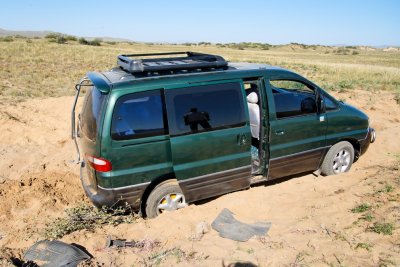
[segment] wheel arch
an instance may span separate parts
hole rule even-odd
[[[171,180],[177,180],[174,172],[172,172],[160,176],[152,180],[151,182],[146,188],[141,198],[140,211],[143,217],[147,216],[146,215],[145,208],[146,210],[146,202],[150,194],[154,189],[156,187],[160,184],[166,181]]]
[[[326,156],[330,148],[338,143],[343,142],[341,141],[346,141],[350,143],[353,146],[355,155],[354,156],[354,162],[356,162],[360,156],[361,146],[360,142],[356,139],[352,138],[344,138],[339,140],[327,147],[323,153],[323,155],[320,162],[319,168],[321,168],[322,163]]]
[[[341,140],[335,143],[335,144],[340,142],[342,141],[346,141],[350,143],[353,146],[354,150],[354,157],[353,162],[356,162],[358,159],[360,155],[361,151],[361,147],[360,143],[357,139],[351,138],[345,138]]]

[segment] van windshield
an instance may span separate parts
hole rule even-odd
[[[96,87],[91,87],[88,91],[85,98],[83,107],[80,119],[80,124],[82,132],[89,140],[95,141],[101,117],[102,112],[106,101],[107,95],[100,92]]]

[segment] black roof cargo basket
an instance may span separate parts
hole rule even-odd
[[[167,53],[134,54],[120,55],[118,57],[118,65],[123,69],[131,73],[154,72],[185,70],[221,68],[225,70],[228,66],[228,62],[223,57],[216,55],[207,54],[191,52],[169,52]],[[187,57],[162,57],[154,58],[154,56],[181,55],[184,53]],[[144,59],[136,57],[147,57],[149,56],[153,57]]]

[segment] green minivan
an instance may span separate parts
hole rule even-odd
[[[189,52],[124,55],[118,56],[118,66],[106,72],[90,72],[76,86],[77,91],[72,111],[72,137],[75,141],[81,172],[81,180],[86,194],[96,206],[112,207],[128,203],[133,208],[149,218],[155,217],[161,213],[185,207],[188,203],[239,190],[249,188],[252,184],[296,174],[317,171],[325,175],[347,172],[355,160],[364,153],[375,139],[375,130],[369,126],[369,119],[363,112],[334,98],[314,83],[291,71],[281,68],[262,64],[240,63],[228,63],[222,56]],[[82,110],[76,119],[75,110],[80,92],[83,87],[87,88]]]

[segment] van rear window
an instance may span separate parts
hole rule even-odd
[[[83,134],[90,140],[95,141],[100,122],[101,116],[106,100],[107,95],[100,92],[96,87],[92,87],[87,93],[85,98],[80,120],[81,129]]]

